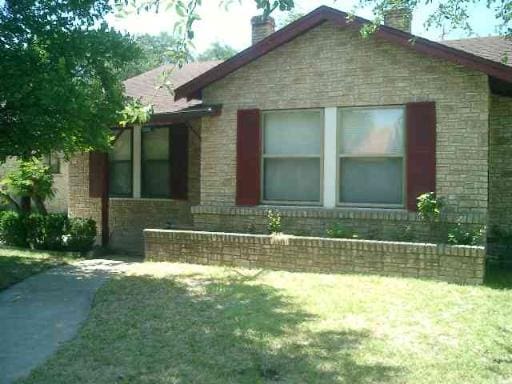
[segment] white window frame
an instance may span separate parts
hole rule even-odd
[[[325,123],[324,108],[304,108],[300,109],[267,110],[261,112],[260,130],[261,134],[260,143],[260,203],[264,205],[268,205],[299,206],[310,206],[317,207],[323,205],[324,168],[324,129]],[[264,147],[265,139],[265,119],[268,114],[298,112],[320,112],[320,152],[319,156],[313,155],[266,155]],[[274,200],[265,200],[265,184],[264,165],[265,159],[273,159],[305,159],[310,158],[319,159],[320,165],[320,170],[319,201],[296,201]]]
[[[373,106],[337,107],[337,122],[336,137],[342,128],[341,125],[342,114],[344,110],[355,109],[361,110],[362,109],[402,109],[404,117],[402,127],[403,133],[401,147],[401,154],[365,154],[361,155],[347,154],[342,154],[340,150],[341,146],[337,138],[335,143],[336,147],[336,206],[339,207],[366,208],[390,208],[401,209],[405,208],[407,183],[406,164],[407,159],[406,150],[406,130],[405,121],[406,111],[404,105],[377,105]],[[376,203],[356,203],[342,202],[340,193],[341,173],[340,164],[342,158],[402,158],[402,201],[398,204]]]

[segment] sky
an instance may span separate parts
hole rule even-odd
[[[257,11],[254,0],[242,0],[241,4],[234,0],[228,11],[219,6],[219,0],[204,0],[199,12],[201,20],[194,25],[195,35],[194,44],[197,52],[202,52],[215,42],[227,44],[238,50],[246,49],[251,44],[251,17],[261,13]],[[134,14],[121,18],[111,15],[108,19],[109,24],[119,30],[135,34],[157,34],[161,32],[167,32],[172,34],[175,20],[175,14],[162,12],[158,14],[152,13],[138,15]],[[495,23],[493,14],[485,6],[483,0],[472,7],[470,14],[470,22],[477,36],[487,36],[495,34]],[[432,29],[426,30],[423,25],[433,6],[422,5],[416,9],[413,15],[412,32],[417,35],[433,40],[440,40],[443,31],[439,29]],[[296,0],[296,10],[306,14],[321,5],[326,5],[345,11],[351,11],[357,2],[356,0]],[[445,35],[445,39],[455,39],[467,37],[467,32],[459,30],[454,30]],[[370,7],[355,12],[359,16],[371,19],[373,16]],[[273,15],[277,20],[286,16],[278,13]]]

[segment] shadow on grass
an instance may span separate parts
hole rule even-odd
[[[33,275],[44,271],[56,266],[64,263],[65,262],[57,259],[47,259],[13,256],[2,256],[0,259],[0,290],[5,289]]]
[[[484,285],[491,288],[498,289],[503,289],[505,290],[512,289],[512,265],[502,264],[489,264],[486,269],[486,273],[485,278]]]
[[[213,278],[202,275],[180,275],[179,277],[158,279],[144,276],[117,277],[99,293],[90,319],[76,340],[64,347],[47,365],[36,371],[28,382],[165,383],[269,383],[276,382],[299,383],[385,383],[400,374],[400,368],[383,365],[359,363],[355,355],[360,345],[371,336],[367,333],[350,330],[340,332],[328,330],[311,331],[315,327],[307,327],[316,319],[276,289],[244,276]]]

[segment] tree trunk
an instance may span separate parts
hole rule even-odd
[[[39,213],[43,215],[47,215],[47,211],[43,200],[38,196],[34,196],[33,199],[35,205]]]
[[[21,199],[20,209],[22,213],[30,214],[31,210],[31,200],[29,196],[22,196]]]

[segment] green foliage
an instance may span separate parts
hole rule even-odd
[[[0,241],[7,245],[11,246],[26,247],[28,246],[27,237],[27,228],[26,215],[21,214],[11,211],[4,211],[0,213]]]
[[[267,215],[267,230],[269,234],[273,234],[282,233],[282,224],[281,215],[279,211],[275,210],[268,210]]]
[[[69,221],[69,227],[66,235],[66,239],[65,243],[68,250],[73,251],[85,252],[90,250],[94,244],[96,236],[97,230],[96,224],[94,220],[90,219],[78,218],[71,218]]]
[[[121,112],[121,119],[118,124],[122,127],[126,127],[128,125],[138,124],[141,125],[149,121],[153,112],[153,105],[145,105],[139,100],[135,100],[127,103],[124,108]]]
[[[334,223],[330,225],[327,227],[326,232],[327,237],[332,238],[346,238],[344,239],[353,238],[357,238],[357,237],[352,229],[347,228],[340,223]]]
[[[124,106],[123,88],[119,76],[119,70],[127,63],[141,53],[131,39],[112,29],[104,22],[104,17],[112,10],[108,0],[85,0],[79,1],[57,0],[5,0],[0,3],[0,72],[3,76],[0,91],[0,163],[8,156],[31,157],[57,151],[68,155],[80,150],[99,149],[108,149],[110,136],[108,127],[115,126],[118,120],[118,113]]]
[[[471,227],[460,222],[458,222],[448,230],[448,243],[454,245],[478,245],[482,244],[485,238],[486,231],[485,226],[483,226],[477,229]]]
[[[163,65],[172,64],[171,54],[172,50],[176,43],[176,38],[164,32],[157,35],[152,35],[146,34],[134,36],[133,39],[135,43],[141,52],[140,56],[134,60],[127,63],[123,68],[120,75],[121,79],[127,79],[156,68]],[[190,60],[191,56],[187,59]]]
[[[45,200],[54,196],[54,191],[52,187],[53,183],[53,175],[48,166],[44,164],[40,159],[33,157],[29,159],[20,161],[17,168],[7,173],[5,177],[0,182],[0,193],[4,199],[9,201],[16,205],[16,198],[27,197],[34,200],[39,211],[44,214],[46,211],[44,204]]]
[[[431,192],[420,195],[417,200],[418,215],[422,220],[432,222],[437,221],[440,217],[444,204],[442,198],[438,198],[434,192]]]
[[[0,241],[7,245],[22,247],[29,247],[42,250],[72,251],[85,252],[90,250],[94,244],[96,236],[96,224],[93,219],[69,218],[64,214],[51,214],[47,215],[35,214],[26,215],[11,211],[0,212]]]
[[[198,54],[197,60],[200,61],[223,60],[226,60],[230,58],[235,55],[237,51],[229,45],[218,42],[214,42],[209,48],[199,55]]]

